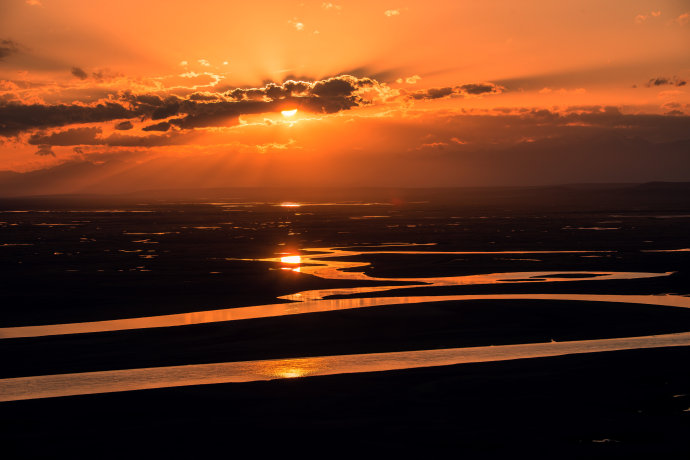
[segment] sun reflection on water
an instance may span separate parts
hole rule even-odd
[[[301,256],[299,255],[288,255],[290,256],[285,256],[281,257],[281,262],[285,264],[300,264],[301,262]]]
[[[280,262],[283,264],[290,265],[287,267],[282,267],[283,270],[292,270],[290,271],[300,272],[301,270],[300,264],[302,259],[300,255],[288,255],[280,258]]]
[[[674,295],[638,295],[556,294],[482,294],[474,295],[378,296],[356,297],[358,295],[417,287],[434,287],[520,283],[570,282],[584,280],[602,280],[641,279],[668,276],[674,273],[572,271],[544,272],[513,272],[437,277],[390,278],[370,276],[364,271],[372,262],[342,260],[343,257],[379,254],[450,254],[454,255],[467,254],[505,255],[559,253],[590,255],[610,251],[473,251],[365,251],[327,247],[308,248],[294,249],[263,259],[227,259],[274,263],[271,269],[281,269],[333,280],[357,280],[395,282],[395,284],[308,290],[278,297],[284,302],[243,307],[235,307],[178,314],[77,323],[8,327],[0,327],[0,339],[136,329],[173,326],[269,317],[326,311],[400,304],[487,299],[537,299],[620,302],[674,306],[690,308],[689,297]],[[346,297],[333,300],[332,296]]]
[[[322,369],[322,365],[323,357],[315,358],[300,358],[292,359],[270,360],[260,362],[260,366],[256,370],[258,374],[271,378],[298,378],[313,375]]]

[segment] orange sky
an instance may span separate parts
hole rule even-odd
[[[690,180],[690,95],[690,4],[686,1],[485,1],[481,2],[261,1],[5,0],[0,15],[0,170],[17,172],[0,174],[0,192],[16,186],[28,192],[54,193],[88,191],[118,192],[151,187],[229,187],[237,185],[481,185]],[[281,115],[281,110],[297,108],[294,118]]]

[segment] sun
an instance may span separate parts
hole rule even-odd
[[[297,112],[297,109],[293,109],[291,110],[285,110],[281,111],[281,114],[285,117],[290,117],[294,116]]]
[[[299,255],[287,255],[289,256],[284,256],[280,258],[280,261],[285,264],[300,264],[301,262],[301,256]]]

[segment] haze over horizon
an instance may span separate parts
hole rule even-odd
[[[153,189],[233,187],[398,187],[532,185],[690,181],[690,3],[680,0],[557,3],[538,0],[515,3],[503,0],[431,4],[417,0],[395,2],[333,1],[267,1],[250,3],[161,1],[11,0],[4,2],[0,29],[0,194],[122,193]]]

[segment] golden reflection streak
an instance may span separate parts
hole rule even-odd
[[[677,295],[607,295],[585,294],[480,294],[476,295],[414,296],[353,298],[314,300],[222,309],[178,314],[88,322],[0,328],[0,339],[22,338],[59,335],[117,331],[125,330],[180,326],[195,324],[263,318],[369,307],[449,301],[530,299],[537,300],[565,300],[626,303],[667,306],[690,308],[690,297]],[[373,292],[377,290],[390,289],[390,286],[381,287],[359,288],[361,292]],[[299,294],[292,294],[289,298],[299,300]]]
[[[117,370],[0,379],[0,401],[10,401],[182,386],[225,383],[236,383],[299,377],[398,370],[479,362],[489,362],[588,353],[684,346],[690,346],[690,332],[649,336],[573,341],[425,350],[398,352],[340,355],[304,358],[265,360]]]
[[[303,377],[316,374],[321,370],[322,366],[323,358],[297,358],[295,359],[267,360],[259,361],[255,361],[257,372],[262,375],[272,378],[292,378]]]

